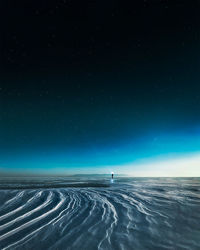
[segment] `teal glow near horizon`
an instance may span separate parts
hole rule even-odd
[[[43,148],[31,151],[25,150],[16,152],[11,155],[1,155],[0,166],[0,170],[8,171],[24,171],[33,172],[38,171],[58,173],[62,172],[79,173],[105,173],[117,169],[121,166],[120,171],[121,173],[129,171],[141,171],[145,168],[143,164],[148,164],[160,161],[166,162],[171,159],[182,158],[199,153],[200,145],[200,138],[197,134],[189,135],[177,134],[167,133],[169,134],[149,135],[134,141],[130,141],[123,144],[106,147],[103,148],[93,147],[74,149],[74,150],[59,148]]]

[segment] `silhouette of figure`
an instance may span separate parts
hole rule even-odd
[[[112,173],[112,180],[114,177],[114,173]]]

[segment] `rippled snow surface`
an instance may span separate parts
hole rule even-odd
[[[110,183],[109,178],[100,178],[94,177],[58,178],[39,178],[32,179],[28,178],[20,179],[1,178],[0,183],[0,249],[77,249],[117,249],[200,249],[200,178],[116,178],[115,183]]]

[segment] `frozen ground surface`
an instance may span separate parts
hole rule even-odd
[[[139,249],[200,249],[200,178],[116,178],[114,184],[110,183],[109,177],[82,177],[49,178],[0,178],[0,249],[38,249],[71,249],[75,250],[112,249]]]

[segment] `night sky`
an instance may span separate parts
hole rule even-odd
[[[198,154],[200,150],[200,41],[200,1],[163,0],[109,1],[46,0],[14,1],[8,0],[1,4],[2,25],[1,30],[0,91],[0,170],[11,171],[23,170],[32,171],[94,173],[106,173],[113,170],[123,172],[128,164],[130,172],[139,171],[141,162],[151,162],[157,159],[167,160],[176,157],[184,157],[189,154]]]

